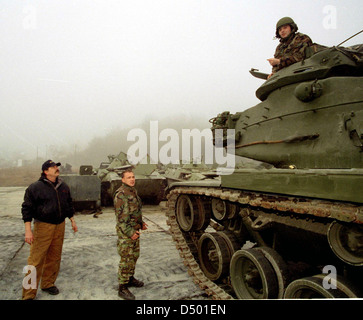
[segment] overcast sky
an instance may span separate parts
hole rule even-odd
[[[258,103],[255,92],[263,81],[250,76],[249,71],[252,66],[268,73],[271,69],[266,59],[272,57],[278,41],[273,39],[276,23],[281,17],[290,16],[296,21],[300,32],[308,34],[314,42],[329,46],[336,45],[363,28],[362,18],[363,0],[336,1],[310,0],[303,1],[225,0],[104,0],[97,1],[42,0],[0,0],[0,11],[1,46],[0,55],[0,160],[22,149],[26,152],[25,157],[45,156],[46,148],[51,145],[85,147],[93,137],[106,135],[114,129],[139,127],[140,122],[164,118],[177,119],[180,114],[198,117],[207,120],[226,110],[233,112],[242,111]],[[348,42],[344,46],[363,43],[363,33]]]

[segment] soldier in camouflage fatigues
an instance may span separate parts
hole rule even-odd
[[[116,230],[118,237],[117,249],[121,259],[119,265],[118,277],[119,283],[119,296],[125,299],[132,300],[136,298],[128,289],[129,286],[134,286],[139,287],[143,286],[143,282],[138,280],[133,277],[135,270],[135,266],[140,253],[140,245],[139,240],[140,230],[145,230],[147,225],[142,221],[142,202],[134,187],[135,183],[135,176],[131,170],[127,170],[122,173],[122,185],[116,192],[114,200],[114,204],[116,217]]]
[[[268,59],[269,62],[272,66],[272,72],[269,77],[278,71],[288,66],[304,59],[305,59],[305,53],[307,47],[312,46],[312,41],[309,36],[297,32],[298,28],[294,21],[290,17],[286,17],[281,19],[277,22],[276,29],[276,37],[280,38],[280,42],[275,51],[274,58]]]

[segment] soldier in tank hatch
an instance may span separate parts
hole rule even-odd
[[[284,17],[279,20],[276,25],[276,38],[280,38],[280,42],[275,51],[274,58],[267,59],[272,67],[272,73],[267,77],[269,78],[278,71],[290,65],[305,59],[305,54],[306,48],[312,46],[312,41],[309,36],[298,32],[297,33],[298,27],[292,18],[288,17]]]

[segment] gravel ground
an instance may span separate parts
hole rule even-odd
[[[117,296],[117,273],[119,258],[116,248],[115,215],[112,207],[103,208],[102,213],[96,218],[91,214],[76,214],[76,220],[79,231],[74,234],[71,228],[70,221],[66,220],[66,231],[63,249],[61,268],[56,283],[60,291],[59,295],[53,296],[39,290],[36,299],[41,300],[123,300]],[[143,209],[144,218],[148,225],[148,230],[143,231],[141,237],[141,254],[137,263],[135,277],[145,282],[145,287],[129,289],[135,294],[137,300],[208,300],[204,293],[190,278],[168,231],[165,214],[165,202],[157,206],[146,205]],[[24,274],[22,272],[28,258],[30,246],[24,242],[24,224],[21,218],[21,206],[25,189],[21,187],[1,187],[0,192],[0,239],[1,243],[0,260],[0,300],[20,300]]]

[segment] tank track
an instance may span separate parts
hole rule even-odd
[[[229,294],[222,288],[206,277],[201,269],[192,252],[192,251],[197,252],[197,248],[196,247],[191,239],[187,239],[183,233],[180,229],[176,219],[175,208],[176,201],[181,191],[183,190],[177,189],[167,196],[168,200],[168,204],[166,213],[167,219],[167,223],[170,227],[170,232],[185,266],[188,268],[188,274],[192,277],[194,282],[203,290],[205,291],[207,295],[212,297],[212,299],[217,300],[229,300],[234,298]]]
[[[341,203],[322,200],[299,198],[291,196],[269,195],[256,192],[249,192],[211,187],[178,186],[168,192],[167,197],[168,201],[166,214],[167,218],[167,223],[170,227],[170,231],[180,255],[188,269],[189,274],[200,288],[205,291],[207,295],[216,300],[222,300],[235,299],[232,287],[229,283],[216,284],[205,276],[198,263],[198,256],[196,242],[203,232],[201,230],[198,235],[194,232],[188,233],[181,231],[178,224],[176,216],[176,204],[178,196],[183,194],[188,195],[204,196],[229,201],[233,203],[271,210],[279,212],[327,218],[331,221],[335,220],[363,224],[363,206],[346,203]]]

